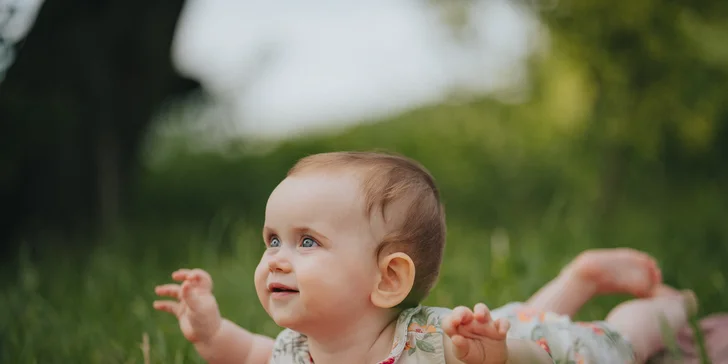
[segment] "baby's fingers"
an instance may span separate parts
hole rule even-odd
[[[178,299],[180,298],[180,292],[181,288],[180,285],[174,284],[166,284],[155,287],[155,293],[160,296],[164,296],[173,298]]]
[[[447,335],[452,336],[456,334],[459,326],[468,324],[472,321],[473,317],[472,311],[468,308],[463,306],[459,306],[454,309],[450,315],[443,320],[442,325],[443,330]]]
[[[182,269],[175,271],[172,275],[172,279],[179,281],[184,281],[193,283],[195,286],[212,291],[212,279],[210,275],[205,271],[201,269]]]
[[[468,340],[464,337],[460,335],[454,335],[450,338],[453,345],[453,352],[458,359],[465,358],[469,354],[470,348],[470,344]]]
[[[510,329],[510,323],[508,320],[504,319],[499,319],[494,322],[494,325],[496,329],[498,334],[500,334],[502,338],[505,338],[509,329]]]
[[[192,270],[190,269],[182,268],[184,269],[179,269],[176,271],[172,273],[172,278],[177,281],[184,281],[188,279],[192,272]]]
[[[483,324],[487,323],[491,321],[491,316],[490,312],[488,308],[485,304],[481,303],[479,303],[474,306],[474,314],[473,314],[476,321],[482,324]]]
[[[462,329],[467,331],[464,332],[469,332],[470,334],[491,339],[501,339],[504,337],[500,332],[499,328],[495,324],[495,322],[490,322],[485,324],[477,323],[467,326]]]
[[[193,287],[193,284],[188,281],[183,283],[181,287],[181,296],[182,298],[188,306],[190,310],[195,311],[200,311],[203,306],[203,301],[200,295],[198,290]]]
[[[172,301],[165,300],[163,301],[154,301],[153,306],[156,310],[164,311],[172,314],[178,317],[181,307],[180,303]]]

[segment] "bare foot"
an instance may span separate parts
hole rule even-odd
[[[684,303],[686,312],[689,318],[697,314],[699,304],[696,294],[691,290],[678,290],[672,287],[665,284],[659,284],[654,287],[654,289],[650,292],[649,297],[659,297],[682,296]]]
[[[637,297],[649,297],[654,290],[656,285],[661,284],[662,276],[657,264],[653,258],[647,254],[633,249],[625,248],[615,249],[598,249],[586,251],[581,254],[563,269],[562,274],[578,279],[592,285],[596,294],[625,293],[631,294]]]
[[[674,296],[679,295],[682,293],[680,291],[668,285],[664,284],[660,284],[656,285],[651,292],[650,291],[649,297],[659,297]]]
[[[698,311],[699,303],[698,299],[695,293],[691,290],[682,290],[681,293],[683,297],[686,310],[688,317],[692,317],[696,315]]]

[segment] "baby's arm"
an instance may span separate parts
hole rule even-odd
[[[447,335],[444,340],[446,364],[549,364],[553,362],[548,354],[537,343],[526,340],[507,338],[507,334],[509,327],[508,321],[502,319],[493,321],[487,308],[484,304],[477,304],[473,311],[465,307],[458,307],[448,316],[443,319],[443,330]]]
[[[201,357],[210,364],[227,363],[267,364],[271,356],[274,340],[268,337],[251,333],[228,320],[221,318],[217,304],[212,292],[212,280],[208,273],[199,269],[192,270],[182,269],[171,274],[174,280],[184,282],[180,285],[176,284],[168,284],[156,287],[155,291],[158,295],[176,298],[178,301],[154,301],[154,308],[171,313],[178,318],[181,330],[185,337],[194,344]]]
[[[266,364],[269,362],[272,352],[274,340],[269,337],[252,333],[246,330],[226,319],[223,319],[220,327],[215,335],[205,342],[199,342],[195,343],[195,347],[199,354],[207,363],[214,364],[238,363],[249,364]]]

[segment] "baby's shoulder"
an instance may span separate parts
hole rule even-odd
[[[398,318],[395,330],[394,341],[391,353],[382,363],[393,363],[412,364],[416,363],[445,364],[444,347],[443,339],[442,320],[450,310],[445,308],[425,306],[419,306],[403,310]]]
[[[450,314],[453,310],[449,308],[442,307],[428,306],[424,306],[422,305],[417,307],[405,310],[400,314],[400,319],[418,320],[423,320],[426,322],[438,322],[444,317]]]

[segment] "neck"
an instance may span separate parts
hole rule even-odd
[[[316,364],[365,363],[377,363],[385,358],[391,352],[397,318],[397,313],[392,310],[381,310],[383,311],[369,315],[359,315],[346,321],[339,321],[335,323],[336,329],[325,332],[313,332],[307,336],[310,353]]]

